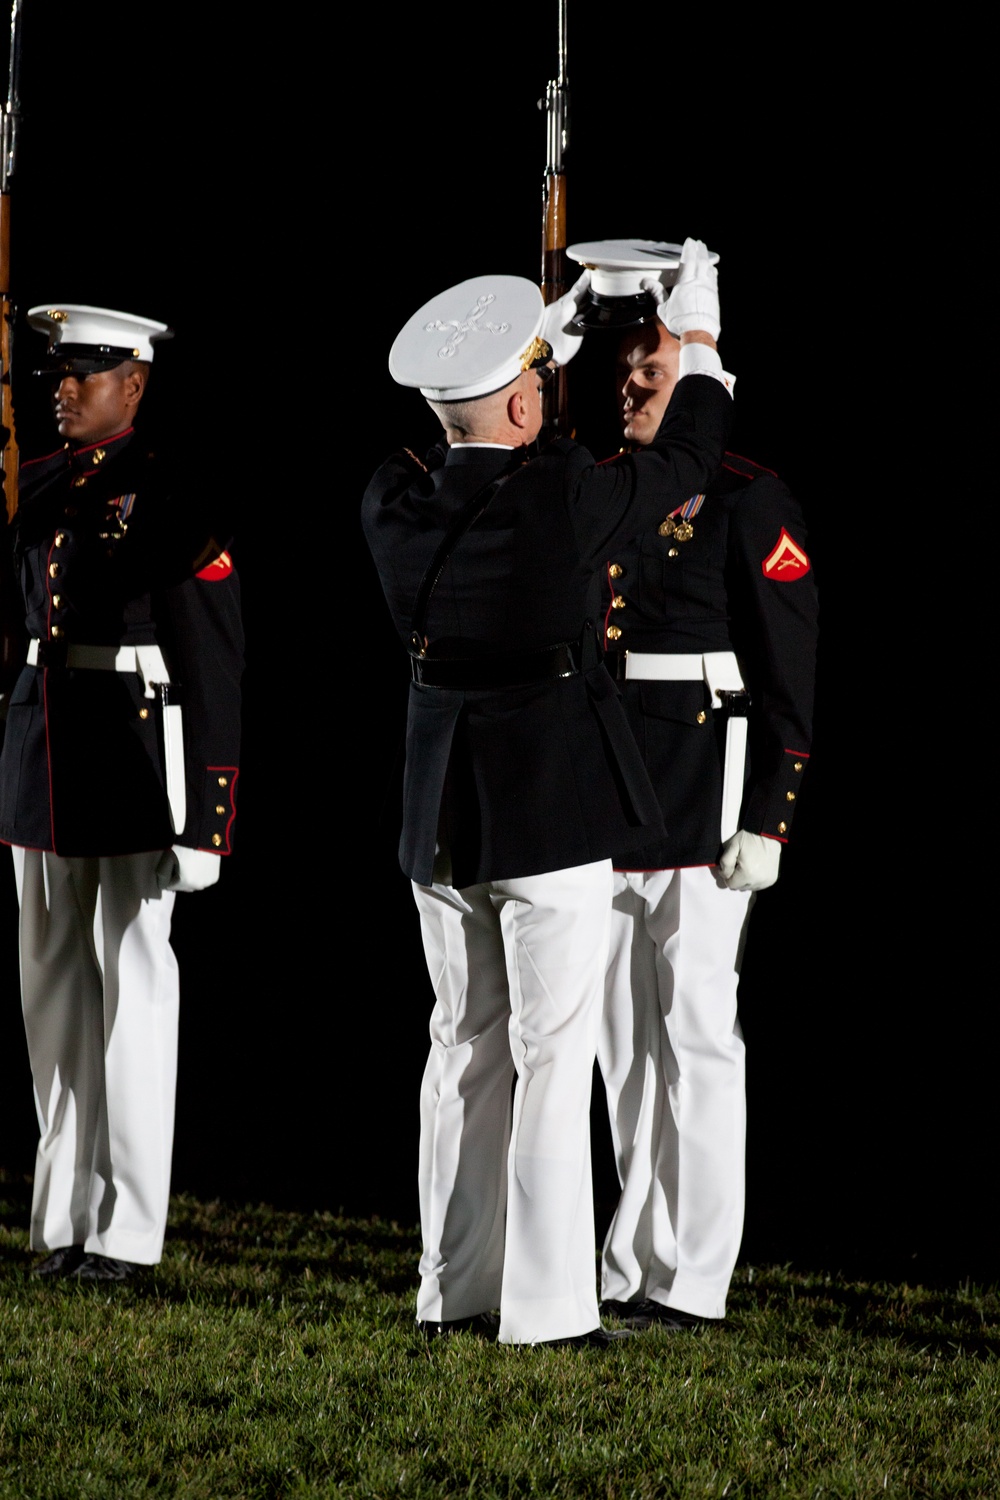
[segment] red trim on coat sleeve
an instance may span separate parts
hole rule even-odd
[[[228,766],[206,766],[206,772],[211,773],[225,772],[229,774],[229,782],[228,791],[231,811],[224,830],[225,848],[207,847],[203,852],[210,852],[222,856],[227,856],[232,853],[230,832],[236,816],[235,795],[239,772],[238,767]]]

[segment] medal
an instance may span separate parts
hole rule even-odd
[[[658,528],[658,534],[663,537],[671,537],[678,542],[686,542],[694,536],[694,528],[690,518],[697,514],[706,497],[703,492],[692,497],[665,519]]]

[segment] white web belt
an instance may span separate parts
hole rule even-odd
[[[668,653],[648,653],[627,651],[625,665],[625,680],[670,681],[703,681],[710,690],[712,709],[724,711],[730,706],[721,694],[746,691],[735,654],[731,652],[714,652],[702,654]],[[747,720],[745,715],[729,713],[727,719],[720,826],[720,842],[726,842],[738,829],[743,793],[747,740]]]
[[[68,643],[60,663],[67,668],[135,673],[142,678],[145,698],[160,699],[163,729],[165,776],[172,828],[175,834],[181,834],[186,822],[186,785],[182,710],[180,704],[168,702],[170,679],[161,650],[157,645],[125,646],[121,647]],[[35,668],[39,665],[39,640],[33,639],[28,643],[27,664]]]

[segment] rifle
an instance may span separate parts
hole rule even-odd
[[[544,302],[548,304],[562,295],[566,288],[566,187],[565,158],[569,137],[569,90],[567,76],[567,22],[568,0],[558,0],[558,72],[556,78],[548,82],[545,97],[538,101],[538,107],[546,113],[547,132],[546,163],[543,184],[542,268],[541,288]],[[549,438],[569,432],[566,371],[560,368],[545,390],[543,431]]]
[[[21,0],[12,0],[8,99],[0,123],[0,326],[0,453],[6,515],[0,512],[0,710],[23,658],[23,611],[9,553],[9,524],[16,512],[18,500],[18,448],[15,436],[11,377],[14,307],[11,297],[11,261],[10,250],[11,208],[10,189],[14,170],[20,107],[18,84],[20,41]]]
[[[3,430],[2,469],[7,518],[12,520],[17,508],[18,450],[14,428],[13,397],[11,378],[14,308],[12,300],[10,241],[11,219],[11,186],[15,165],[20,106],[18,81],[19,75],[21,0],[12,0],[8,98],[2,113],[2,159],[0,163],[0,426]]]

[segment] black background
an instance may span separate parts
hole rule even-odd
[[[22,143],[14,186],[15,398],[22,453],[48,451],[51,429],[23,311],[53,299],[113,306],[169,321],[178,337],[160,350],[143,416],[161,443],[182,452],[197,482],[239,487],[244,518],[234,548],[243,581],[249,651],[238,847],[217,891],[178,898],[174,930],[184,978],[174,1188],[415,1220],[416,1103],[430,999],[409,892],[396,864],[393,777],[405,702],[405,670],[356,521],[363,485],[387,451],[433,440],[436,425],[419,398],[389,381],[387,347],[415,306],[451,282],[491,269],[538,277],[544,121],[535,104],[556,64],[556,5],[432,4],[398,15],[371,6],[335,31],[315,8],[266,18],[248,9],[96,3],[74,14],[50,0],[24,0]],[[969,576],[969,527],[948,518],[949,487],[962,483],[969,434],[943,417],[941,339],[925,306],[943,234],[900,93],[891,94],[884,63],[832,29],[821,44],[757,20],[738,33],[707,9],[667,24],[656,7],[603,18],[600,35],[571,4],[569,239],[698,236],[721,253],[724,363],[738,375],[735,449],[779,471],[804,503],[823,606],[817,730],[812,763],[779,884],[757,902],[740,999],[749,1060],[749,1194],[745,1254],[922,1277],[987,1273],[993,1097],[990,984],[969,953],[990,893],[973,844],[986,775],[969,746],[977,696],[954,690],[940,643],[954,640]],[[0,873],[0,1161],[12,1173],[31,1172],[36,1130],[18,1010],[14,881]],[[579,436],[604,453],[613,444],[611,371],[595,341],[578,363]],[[601,1106],[595,1109],[599,1217],[614,1199]]]

